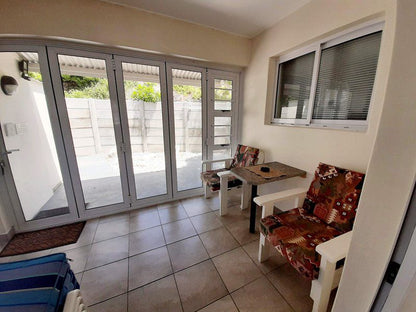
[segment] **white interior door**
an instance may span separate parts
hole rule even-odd
[[[13,205],[18,226],[17,230],[27,230],[64,223],[78,218],[74,196],[62,138],[59,120],[53,96],[45,48],[36,46],[2,46],[0,54],[1,74],[11,76],[17,81],[18,85],[16,92],[11,95],[0,94],[0,112],[1,134],[0,145],[2,170]],[[27,67],[29,76],[23,75],[18,63],[23,61],[20,66]]]

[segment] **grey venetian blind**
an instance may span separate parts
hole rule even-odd
[[[278,82],[277,90],[275,118],[290,119],[294,118],[301,119],[305,119],[307,114],[308,105],[310,93],[310,89],[312,78],[315,52],[310,53],[282,63],[279,65]]]
[[[377,65],[382,31],[354,39],[322,50],[317,86],[315,97],[313,113],[313,119],[339,120],[366,120],[369,108]]]

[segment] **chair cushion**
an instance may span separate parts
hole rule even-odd
[[[349,170],[340,168],[322,163],[321,162],[315,172],[315,176],[306,195],[303,207],[308,213],[313,214],[329,225],[343,232],[350,231],[352,228],[364,179],[364,174]]]
[[[229,169],[221,168],[223,169],[212,170],[206,171],[201,173],[201,179],[210,187],[211,191],[218,191],[220,188],[220,178],[217,173],[220,172],[226,171]],[[228,188],[230,188],[238,186],[242,184],[242,182],[234,176],[229,176],[228,179]]]
[[[277,215],[272,215],[262,219],[260,223],[260,228],[262,232],[267,238],[270,243],[280,252],[301,275],[308,279],[313,279],[318,278],[320,261],[320,255],[315,251],[316,246],[333,238],[343,233],[325,223],[317,217],[309,213],[302,208],[296,208],[289,211],[281,213]]]
[[[237,149],[231,164],[230,168],[239,167],[244,167],[254,165],[257,163],[259,153],[259,149],[239,144],[237,147]]]

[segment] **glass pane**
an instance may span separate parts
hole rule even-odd
[[[214,145],[230,144],[231,139],[230,138],[229,136],[225,136],[223,137],[214,137]]]
[[[309,99],[315,53],[313,52],[297,58],[296,58],[280,64],[279,69],[277,93],[275,118],[290,119],[294,118],[301,119],[306,119],[307,117]]]
[[[85,202],[87,209],[123,202],[119,164],[109,92],[105,60],[65,55],[59,55],[58,58],[71,130]]]
[[[321,57],[313,117],[315,119],[346,120],[366,120],[369,108],[378,61],[381,38],[381,32],[372,34],[342,43],[322,50]]]
[[[187,70],[172,69],[174,110],[176,151],[177,185],[178,191],[186,190],[201,187],[202,185],[200,177],[200,173],[202,170],[202,126],[201,73]]]
[[[161,96],[160,87],[159,67],[147,65],[127,63],[122,63],[126,101],[132,153],[134,175],[135,179],[137,198],[139,199],[168,193],[167,192],[164,141],[163,130]]]
[[[214,129],[214,136],[220,136],[227,135],[231,135],[231,127],[229,126],[215,126]]]
[[[69,209],[56,148],[41,75],[39,69],[38,54],[29,52],[16,53],[12,52],[1,52],[0,57],[0,62],[3,73],[11,76],[18,82],[18,88],[12,96],[2,96],[0,108],[0,118],[6,150],[11,151],[7,156],[10,164],[14,182],[23,212],[26,221],[40,219],[69,213]],[[22,79],[18,66],[18,61],[27,61],[29,66],[28,79]]]
[[[214,104],[214,109],[217,110],[226,111],[230,111],[232,108],[232,104],[231,102],[223,101],[215,101]]]
[[[232,91],[230,90],[219,89],[215,89],[214,92],[215,100],[231,101],[232,97]]]
[[[223,125],[227,126],[231,126],[231,117],[214,117],[214,126],[223,126]]]
[[[213,159],[215,160],[229,158],[231,157],[231,147],[229,147],[222,149],[218,150],[214,150],[213,153]]]
[[[232,80],[218,79],[214,79],[214,87],[217,89],[227,89],[232,90],[233,85],[232,84]]]
[[[226,148],[218,150],[214,150],[213,153],[213,160],[223,159],[227,159],[231,158],[231,148],[229,147],[227,148]],[[213,163],[211,167],[212,171],[213,170],[224,168],[225,163],[221,162],[217,163]]]

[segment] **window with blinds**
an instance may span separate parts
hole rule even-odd
[[[279,82],[277,96],[277,108],[274,117],[283,119],[294,118],[306,119],[309,101],[311,81],[312,81],[313,68],[315,53],[313,52],[285,62],[279,65]]]
[[[377,67],[382,33],[382,25],[378,24],[363,30],[332,39],[326,42],[318,42],[314,51],[290,59],[286,56],[282,56],[283,61],[278,64],[275,108],[274,115],[274,122],[280,124],[291,124],[340,128],[355,128],[366,129],[368,115]]]

